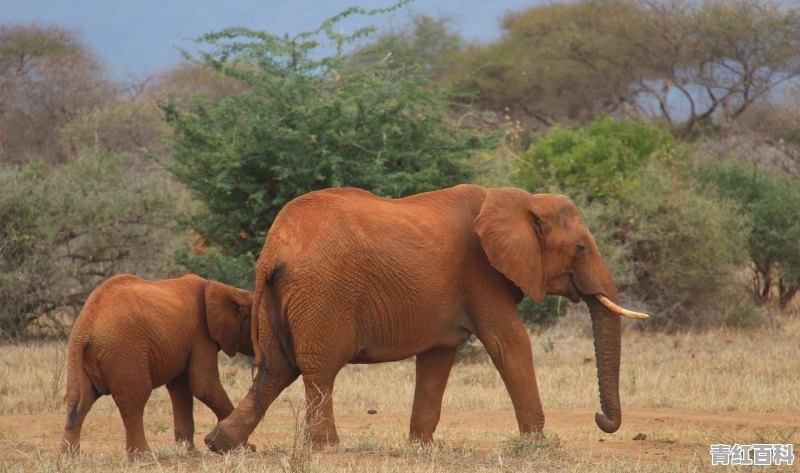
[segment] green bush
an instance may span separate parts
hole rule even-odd
[[[74,315],[97,284],[106,278],[122,272],[131,272],[147,277],[162,277],[168,268],[171,252],[170,246],[174,237],[177,192],[165,174],[151,165],[126,156],[89,152],[81,154],[75,163],[52,167],[37,164],[24,166],[0,165],[0,264],[0,338],[19,338],[33,335],[33,322],[65,313]]]
[[[649,162],[652,154],[656,151],[674,145],[674,139],[665,131],[640,121],[618,121],[611,118],[603,118],[592,122],[583,128],[562,128],[557,126],[550,129],[547,134],[534,142],[519,158],[515,172],[516,184],[533,191],[544,192],[555,189],[571,193],[581,193],[590,201],[597,199],[609,201],[618,198],[638,187],[637,171]]]
[[[773,292],[777,292],[780,307],[785,308],[795,296],[800,286],[800,184],[797,179],[777,175],[753,165],[733,160],[725,163],[711,161],[704,164],[699,174],[702,181],[711,184],[720,196],[731,200],[750,223],[747,235],[747,247],[753,273],[751,292],[754,301],[762,306],[770,301]]]
[[[61,273],[44,248],[50,239],[53,230],[46,211],[50,203],[41,190],[39,182],[43,173],[43,166],[29,166],[22,169],[4,165],[0,169],[0,212],[0,265],[3,269],[0,273],[0,338],[19,337],[32,319],[42,311],[52,307],[58,303],[60,298],[48,293],[48,286],[51,281],[57,280]]]
[[[745,238],[747,225],[732,205],[697,190],[691,183],[676,177],[676,172],[655,163],[640,171],[641,187],[612,203],[596,203],[591,205],[587,217],[587,223],[594,233],[601,251],[606,257],[622,293],[644,304],[654,315],[651,325],[686,326],[715,324],[723,321],[729,311],[734,293],[736,269],[745,261]]]
[[[563,315],[567,300],[558,296],[546,296],[543,302],[538,304],[532,301],[526,296],[517,307],[524,324],[530,329],[537,327],[553,325],[559,317]]]
[[[198,40],[214,49],[200,56],[201,63],[223,75],[235,78],[247,86],[245,91],[222,98],[198,96],[185,108],[173,101],[164,104],[167,122],[174,130],[173,174],[206,208],[191,218],[189,224],[209,245],[219,250],[216,257],[253,263],[261,249],[267,232],[278,211],[290,200],[309,191],[331,187],[351,186],[366,189],[382,196],[398,197],[471,181],[470,155],[495,145],[492,135],[455,125],[448,118],[454,104],[447,90],[431,82],[415,68],[401,71],[380,63],[366,63],[361,67],[347,67],[341,47],[363,34],[363,30],[347,38],[332,32],[339,15],[321,26],[340,53],[317,60],[319,43],[314,39],[318,32],[302,34],[292,38],[238,28],[204,36]],[[215,268],[231,267],[230,263],[208,263],[184,251],[182,261],[191,271],[242,286],[252,285],[248,271],[216,272]]]

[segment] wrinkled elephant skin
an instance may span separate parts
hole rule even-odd
[[[602,413],[596,418],[603,431],[615,432],[621,421],[618,387],[620,344],[620,315],[595,302],[598,296],[617,301],[616,287],[592,237],[573,202],[561,195],[533,194],[514,188],[489,189],[475,185],[463,185],[400,199],[384,199],[359,189],[332,189],[305,194],[286,205],[275,220],[258,261],[252,321],[257,374],[250,391],[233,412],[205,438],[213,451],[226,451],[244,443],[279,393],[302,373],[309,405],[307,417],[315,446],[337,442],[332,395],[337,372],[347,363],[373,363],[400,360],[416,355],[416,386],[410,424],[410,441],[429,442],[440,418],[442,397],[458,346],[473,333],[480,339],[502,377],[512,401],[521,433],[537,433],[543,430],[544,418],[536,381],[529,337],[515,307],[524,294],[540,303],[547,293],[589,303],[594,323]]]
[[[88,411],[99,396],[110,394],[118,407],[126,429],[126,447],[130,457],[150,451],[144,435],[143,410],[152,390],[165,384],[172,400],[176,441],[184,441],[193,449],[194,425],[192,407],[194,396],[210,407],[220,420],[232,413],[233,407],[219,380],[217,355],[220,348],[230,357],[239,352],[253,356],[250,318],[253,293],[191,275],[169,280],[149,281],[130,275],[121,275],[109,279],[92,293],[73,327],[68,347],[68,369],[65,401],[67,416],[62,448],[65,453],[76,453],[79,449],[81,429]]]

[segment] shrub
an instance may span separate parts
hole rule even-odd
[[[536,141],[521,155],[517,164],[515,178],[518,185],[534,191],[545,192],[553,187],[581,193],[590,201],[597,199],[609,201],[618,198],[637,187],[636,172],[650,160],[650,156],[657,150],[673,145],[674,140],[668,133],[656,127],[637,121],[618,121],[611,118],[604,118],[592,122],[584,128],[569,128],[553,127],[547,134]]]
[[[640,171],[640,190],[625,195],[616,202],[592,204],[587,220],[604,255],[611,255],[607,259],[622,292],[652,308],[653,318],[651,325],[696,326],[722,322],[730,309],[736,269],[744,262],[746,223],[730,204],[698,191],[693,185],[670,173],[662,165],[652,164]]]
[[[777,175],[748,163],[732,160],[725,163],[710,161],[703,166],[700,173],[701,180],[712,185],[719,195],[732,201],[750,223],[746,236],[748,252],[753,273],[751,292],[753,299],[757,304],[762,305],[770,301],[773,287],[777,285],[779,308],[785,308],[795,296],[800,286],[800,182],[796,179]]]
[[[132,272],[147,277],[163,276],[168,267],[176,210],[176,191],[162,171],[127,156],[88,152],[79,156],[75,163],[54,167],[38,164],[23,166],[0,165],[0,264],[3,268],[0,278],[0,337],[20,338],[31,335],[32,323],[43,316],[53,316],[61,312],[75,314],[93,289],[101,280],[121,272]]]
[[[381,196],[398,197],[470,181],[471,177],[470,154],[494,145],[492,137],[473,129],[456,126],[448,118],[453,106],[447,90],[432,83],[415,68],[399,71],[381,63],[367,63],[362,67],[347,67],[341,47],[365,33],[361,31],[347,38],[333,32],[333,25],[342,17],[357,10],[352,9],[324,23],[319,31],[290,38],[235,27],[199,39],[214,48],[212,52],[201,54],[199,61],[221,74],[241,81],[247,89],[223,98],[198,96],[185,108],[173,101],[164,104],[168,124],[174,129],[173,175],[205,205],[205,210],[193,216],[189,223],[208,245],[217,249],[217,264],[199,261],[205,257],[184,252],[182,262],[193,271],[241,286],[251,285],[247,271],[216,273],[214,268],[231,267],[218,258],[253,262],[278,211],[292,198],[310,191],[330,187],[351,186],[367,189]],[[323,29],[340,51],[333,56],[315,60],[319,43],[313,39]]]
[[[567,300],[558,296],[546,296],[543,302],[539,304],[535,303],[526,297],[518,305],[519,312],[524,324],[530,329],[540,326],[548,326],[554,324],[558,318],[564,314],[565,307]]]

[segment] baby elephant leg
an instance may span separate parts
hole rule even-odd
[[[194,450],[195,448],[193,441],[194,430],[193,411],[193,396],[190,389],[187,375],[184,373],[169,382],[166,386],[170,396],[173,408],[174,428],[175,438],[176,442],[185,442],[189,450]]]
[[[151,452],[146,440],[144,431],[143,418],[144,408],[152,390],[149,382],[140,384],[131,383],[126,389],[118,391],[112,391],[112,396],[120,412],[126,431],[126,447],[129,458],[132,459],[143,454],[147,454]]]

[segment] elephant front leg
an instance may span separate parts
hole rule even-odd
[[[220,421],[204,440],[207,446],[213,451],[219,453],[227,452],[246,445],[247,440],[263,417],[267,409],[283,390],[296,380],[299,375],[299,371],[290,365],[280,348],[272,346],[261,350],[265,355],[250,389],[231,414]]]
[[[456,354],[458,348],[433,348],[416,356],[416,379],[414,399],[410,424],[409,442],[432,443],[432,437],[440,418],[443,395]]]
[[[220,381],[216,349],[207,348],[203,349],[196,349],[191,356],[187,372],[188,384],[192,394],[213,411],[219,420],[229,417],[234,408]]]
[[[478,338],[484,346],[502,378],[511,398],[521,434],[541,433],[544,426],[544,415],[536,381],[529,335],[518,315],[514,305],[504,309],[494,307],[490,315],[475,318]]]
[[[190,451],[195,449],[193,441],[194,430],[193,413],[193,396],[191,392],[186,374],[183,374],[166,384],[170,396],[173,408],[175,438],[176,442],[186,442],[187,446]]]

